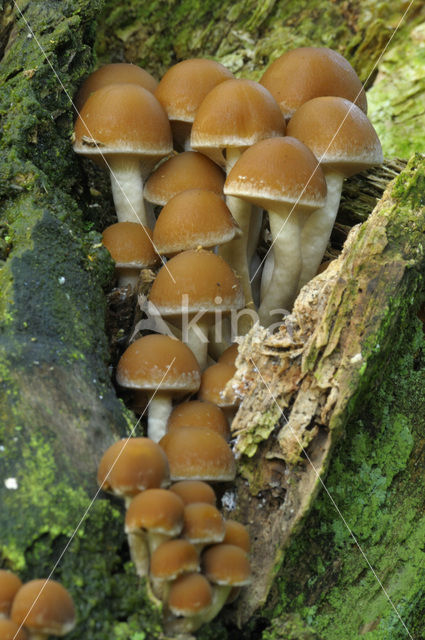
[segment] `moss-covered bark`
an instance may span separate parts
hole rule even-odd
[[[71,151],[72,114],[69,98],[95,63],[93,49],[102,61],[125,59],[141,63],[159,76],[173,62],[189,56],[213,55],[237,73],[257,77],[266,63],[290,46],[310,44],[331,46],[346,54],[365,80],[406,6],[404,2],[275,2],[257,3],[139,2],[120,3],[98,0],[19,0],[18,5],[34,33],[30,31],[11,0],[0,1],[0,113],[1,117],[0,164],[0,505],[0,564],[20,572],[23,578],[47,575],[59,560],[54,575],[69,587],[77,603],[80,624],[70,638],[141,640],[160,637],[159,613],[152,608],[134,576],[123,535],[121,506],[105,499],[94,501],[96,464],[107,445],[120,434],[129,433],[133,421],[117,398],[110,379],[108,346],[104,330],[105,292],[114,266],[99,245],[99,232],[111,211],[109,188],[98,173],[91,181]],[[422,402],[420,388],[425,369],[417,323],[408,316],[420,301],[423,224],[423,163],[417,160],[404,174],[378,212],[385,227],[386,246],[369,246],[363,229],[355,236],[364,253],[360,261],[347,248],[346,265],[353,278],[335,283],[335,311],[342,324],[333,326],[331,305],[317,330],[324,342],[312,349],[307,364],[319,377],[330,337],[342,334],[350,312],[356,320],[380,305],[379,325],[363,336],[361,322],[351,329],[368,356],[351,381],[346,376],[344,404],[339,406],[337,433],[346,425],[347,437],[334,454],[327,483],[386,584],[415,638],[421,638],[420,616],[423,611],[423,557],[418,543],[422,530],[423,489],[418,470],[424,468],[420,431]],[[268,589],[257,600],[250,595],[249,613],[256,611],[241,633],[232,626],[234,610],[198,633],[199,638],[260,638],[264,627],[264,640],[279,638],[354,638],[367,631],[371,638],[402,638],[402,630],[368,570],[362,567],[341,523],[322,493],[301,535],[296,537],[284,557],[282,546],[268,555],[267,529],[249,523],[270,562],[272,594],[266,608],[260,608]],[[262,500],[274,517],[284,501],[286,489],[260,495],[260,479],[254,472],[260,458],[254,456],[251,463],[244,459],[239,487],[247,501],[240,518],[251,519]],[[278,409],[266,414],[255,434],[260,446],[265,433],[274,431]],[[401,46],[403,35],[423,20],[422,7],[414,7],[394,45]],[[400,287],[372,288],[373,279],[383,274],[390,284],[389,262]],[[355,218],[356,205],[350,207],[350,221],[364,218],[374,198],[374,191]],[[302,512],[312,503],[317,484],[311,481]],[[250,478],[255,499],[248,498],[245,477]],[[401,513],[405,516],[402,528],[394,523]],[[402,385],[395,367],[403,366]],[[241,604],[237,615],[247,620]],[[370,288],[360,293],[359,282]],[[391,353],[394,361],[384,368]]]

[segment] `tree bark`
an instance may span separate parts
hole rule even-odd
[[[161,616],[134,575],[123,534],[122,508],[117,502],[96,498],[96,466],[103,452],[118,437],[132,433],[136,420],[119,399],[111,381],[111,367],[123,345],[122,328],[116,327],[114,313],[132,325],[130,301],[109,296],[109,343],[105,332],[106,292],[110,287],[114,265],[100,245],[99,232],[114,219],[108,178],[73,156],[71,142],[73,114],[70,100],[97,60],[137,62],[159,77],[172,63],[188,57],[213,56],[237,74],[257,79],[269,60],[295,45],[331,46],[347,56],[369,86],[376,75],[374,66],[405,10],[406,2],[380,3],[371,20],[369,2],[342,3],[322,0],[290,2],[163,2],[80,0],[3,0],[0,21],[1,204],[0,241],[0,562],[26,579],[52,574],[69,588],[77,604],[79,623],[68,638],[161,638]],[[298,639],[404,638],[422,639],[424,606],[423,513],[424,496],[423,385],[425,374],[422,328],[415,314],[423,298],[424,160],[419,154],[408,162],[390,160],[381,172],[355,178],[346,186],[330,254],[335,255],[352,224],[366,220],[351,230],[341,257],[301,292],[293,312],[272,338],[256,327],[244,341],[234,382],[244,400],[233,427],[239,459],[238,481],[223,496],[224,509],[248,524],[253,540],[253,583],[231,609],[197,634],[197,638]],[[387,53],[400,50],[425,20],[424,9],[414,4]],[[416,143],[400,139],[399,128],[387,147],[407,159]],[[422,79],[415,94],[406,91],[405,104],[415,105],[423,94]],[[363,550],[387,591],[389,602],[362,554]],[[370,215],[387,182],[401,172]],[[380,92],[385,94],[385,76],[378,77]],[[412,106],[416,123],[421,123],[421,112]]]

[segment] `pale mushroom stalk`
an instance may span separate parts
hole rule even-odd
[[[302,264],[301,251],[301,227],[305,217],[290,206],[284,207],[280,206],[280,213],[269,211],[270,228],[274,241],[273,247],[274,257],[274,265],[272,277],[259,309],[260,322],[266,327],[279,319],[271,313],[277,309],[283,309],[290,310],[296,295],[298,282]],[[286,213],[282,212],[286,209]]]
[[[118,281],[118,287],[125,287],[129,286],[134,291],[136,290],[139,278],[140,268],[122,267],[117,267]]]
[[[127,537],[131,558],[135,566],[137,575],[140,577],[148,576],[149,572],[149,551],[146,539],[146,536],[144,532],[135,533],[133,532],[128,532]]]
[[[327,185],[327,197],[325,205],[315,211],[310,215],[303,228],[301,237],[302,267],[298,285],[298,291],[311,279],[315,276],[326,249],[333,227],[338,211],[344,177],[342,173],[332,171],[328,171],[324,168],[325,177]]]
[[[146,226],[150,226],[146,214],[143,196],[143,184],[141,160],[137,155],[130,155],[112,154],[107,156],[107,160],[110,168],[110,174],[112,191],[117,217],[120,222],[138,222]]]
[[[192,326],[189,322],[185,328],[183,323],[182,335],[182,339],[192,351],[202,371],[207,367],[208,359],[208,347],[209,343],[208,334],[210,323],[204,313]]]
[[[157,443],[167,432],[167,422],[172,409],[172,398],[170,393],[157,390],[148,393],[149,400],[148,417],[148,437]]]

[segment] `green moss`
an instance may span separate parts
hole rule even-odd
[[[425,575],[425,556],[422,542],[425,532],[425,520],[419,507],[422,502],[425,482],[418,474],[416,464],[423,446],[423,432],[425,364],[422,328],[405,331],[404,347],[385,372],[385,381],[377,377],[372,385],[360,415],[348,425],[345,439],[336,452],[325,484],[340,512],[336,511],[326,492],[322,492],[298,540],[294,540],[288,552],[279,583],[280,596],[274,614],[295,610],[318,633],[329,640],[357,637],[367,631],[369,638],[397,640],[406,637],[405,629],[365,561],[359,548],[363,550],[412,635],[421,633],[423,621],[421,605]],[[341,516],[353,533],[359,545],[354,542]]]
[[[386,155],[408,158],[414,151],[425,153],[425,115],[423,107],[425,96],[425,82],[423,70],[425,63],[425,21],[413,28],[408,36],[394,46],[389,49],[380,62],[379,73],[374,85],[368,93],[369,109],[369,116],[374,124]]]

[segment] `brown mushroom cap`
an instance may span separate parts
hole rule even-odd
[[[200,310],[211,312],[218,311],[228,311],[232,309],[240,309],[243,305],[243,296],[239,282],[234,273],[224,259],[211,252],[199,250],[190,250],[181,253],[169,260],[166,266],[161,268],[154,282],[150,292],[149,298],[163,316],[173,316],[180,315],[182,311],[183,296],[187,295],[187,313],[194,313]]]
[[[170,490],[176,493],[180,496],[186,506],[187,505],[193,503],[202,502],[210,504],[214,506],[216,505],[216,496],[214,491],[210,485],[205,482],[198,480],[182,480],[171,485]]]
[[[200,614],[210,606],[212,601],[212,589],[210,584],[204,576],[198,573],[181,575],[171,586],[168,599],[168,607],[174,615],[188,617]]]
[[[0,619],[0,640],[27,640],[27,635],[24,629],[19,625],[13,621],[8,619]]]
[[[185,506],[184,513],[184,523],[181,535],[193,544],[208,544],[221,542],[225,535],[225,530],[224,521],[221,514],[217,508],[210,504],[201,502],[199,503],[191,503]]]
[[[168,432],[161,440],[160,444],[167,456],[170,467],[170,474],[173,481],[188,479],[194,479],[208,481],[231,481],[235,478],[236,468],[234,456],[226,441],[217,433],[208,429],[199,429],[192,427],[182,427]]]
[[[290,118],[297,109],[305,102],[313,98],[321,96],[339,96],[354,102],[366,113],[367,109],[367,99],[361,82],[356,73],[348,61],[337,52],[325,47],[300,47],[287,52],[275,60],[267,69],[259,82],[267,88],[279,104],[283,114],[286,118]]]
[[[224,544],[230,544],[238,546],[242,549],[248,554],[250,550],[250,538],[249,533],[246,527],[241,523],[234,520],[230,519],[225,521],[225,535],[223,541]]]
[[[371,123],[363,111],[350,101],[340,97],[329,96],[312,99],[302,105],[294,114],[288,126],[288,135],[300,140],[311,149],[324,168],[342,173],[347,177],[378,164],[382,163],[383,159],[380,141]]]
[[[149,73],[137,65],[130,63],[111,63],[101,67],[88,76],[80,88],[74,101],[75,107],[79,112],[91,93],[105,86],[112,84],[125,84],[129,83],[139,85],[152,93],[154,93],[158,84],[157,80]]]
[[[201,384],[199,389],[198,396],[201,401],[209,401],[223,408],[238,406],[239,401],[235,394],[231,394],[226,390],[226,386],[229,381],[234,375],[236,370],[234,366],[226,364],[222,362],[219,362],[209,367],[202,373]]]
[[[307,211],[313,211],[324,204],[326,196],[326,182],[317,160],[311,151],[300,141],[292,137],[287,136],[267,139],[259,142],[244,152],[230,172],[226,181],[224,190],[227,194],[247,199],[251,202],[267,209],[275,210],[279,203],[284,204],[286,214],[286,206],[297,203],[297,208],[303,208]]]
[[[163,534],[173,536],[178,536],[182,529],[183,521],[184,503],[178,495],[166,489],[149,489],[135,496],[128,507],[125,518],[125,530],[127,534],[136,532],[142,529],[155,534]]]
[[[233,78],[233,74],[221,64],[212,60],[201,59],[190,59],[177,63],[168,70],[161,80],[156,90],[155,95],[167,113],[170,120],[177,120],[189,122],[193,122],[197,109],[207,94],[217,85],[228,79]]]
[[[179,404],[175,407],[169,417],[167,426],[169,431],[174,428],[187,427],[209,428],[215,431],[228,440],[229,434],[229,429],[226,417],[221,409],[215,404],[211,402],[205,402],[193,400]]]
[[[200,378],[200,370],[196,359],[189,348],[179,340],[167,336],[151,334],[140,338],[131,344],[123,354],[118,364],[116,377],[119,385],[130,388],[152,390],[159,386],[162,391],[169,390],[187,392],[194,392],[199,388]]]
[[[22,585],[22,582],[18,576],[11,571],[0,569],[0,616],[9,616],[10,611],[13,600],[17,592]]]
[[[251,583],[251,572],[250,565],[247,553],[237,546],[230,544],[217,544],[207,549],[203,555],[203,565],[204,571],[208,579],[214,584],[230,586],[243,586]]]
[[[90,95],[85,103],[75,124],[75,136],[74,151],[89,156],[99,154],[130,154],[139,156],[143,160],[145,172],[160,159],[172,151],[172,142],[170,126],[165,113],[161,106],[151,92],[135,84],[116,84],[106,86]]]
[[[226,161],[222,151],[227,148],[246,148],[263,139],[274,136],[283,136],[285,132],[285,122],[276,102],[270,93],[260,84],[250,80],[233,79],[221,83],[210,92],[199,107],[195,120],[192,127],[191,144],[193,148],[202,152],[221,166],[226,166]]]
[[[169,475],[168,462],[163,450],[159,445],[148,438],[138,437],[139,438],[122,439],[110,447],[104,454],[98,467],[97,480],[99,485],[103,490],[112,492],[121,496],[131,497],[146,489],[162,487],[169,485]]]
[[[159,165],[147,180],[144,190],[145,199],[155,204],[164,205],[174,196],[183,191],[195,188],[208,190],[222,196],[225,176],[222,170],[211,160],[201,153],[190,151],[185,151],[166,160]]]
[[[154,228],[153,237],[155,246],[160,254],[169,256],[179,252],[200,247],[209,248],[228,242],[241,233],[240,229],[222,198],[211,191],[200,189],[191,189],[179,193],[169,200],[161,211]]]
[[[107,248],[115,262],[117,267],[134,267],[139,268],[156,266],[160,261],[160,259],[154,248],[152,241],[152,232],[146,227],[140,224],[132,222],[119,222],[108,227],[103,231],[102,238],[103,245]]]
[[[74,628],[76,622],[74,605],[71,597],[67,590],[58,582],[51,580],[38,579],[30,581],[23,585],[16,595],[12,605],[11,618],[18,625],[24,624],[31,633],[37,633],[49,635],[63,636]]]
[[[195,547],[188,540],[182,539],[175,539],[164,542],[158,546],[151,556],[150,567],[150,573],[155,579],[162,580],[171,580],[177,578],[180,574],[199,570],[199,558]]]
[[[230,365],[235,367],[235,361],[238,355],[238,350],[239,344],[235,343],[231,345],[222,353],[218,359],[218,362]]]

